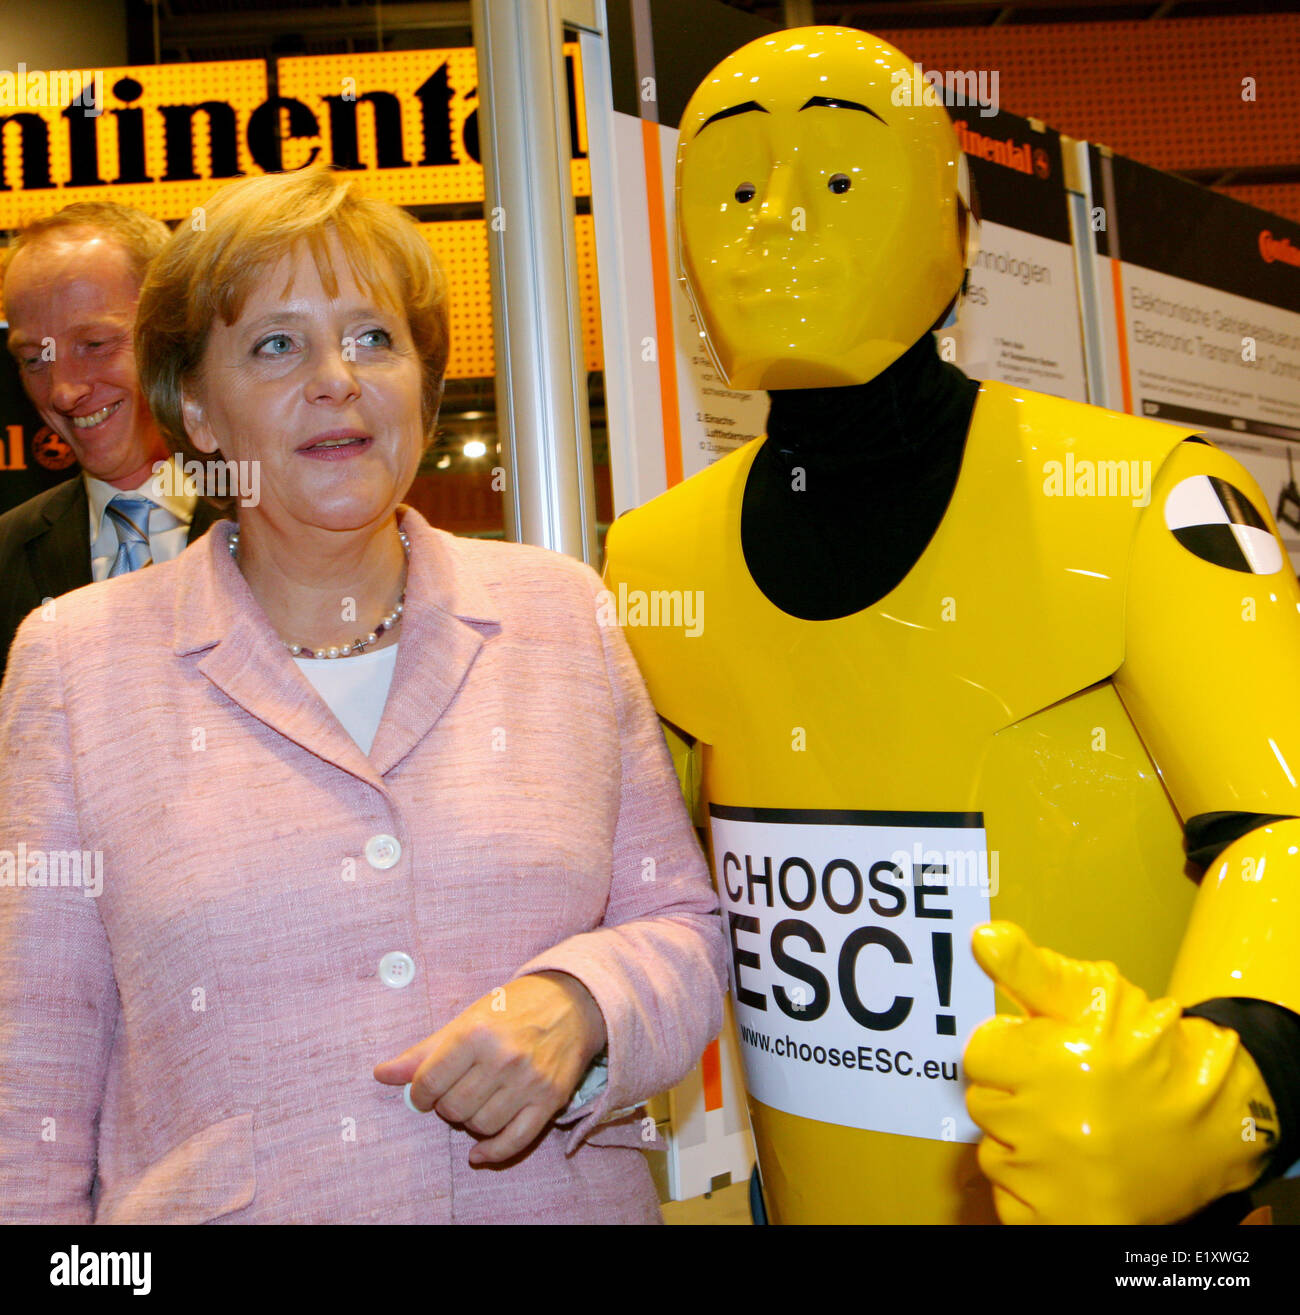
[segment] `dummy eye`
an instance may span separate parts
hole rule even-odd
[[[836,173],[829,178],[828,182],[828,186],[831,191],[836,194],[842,194],[848,191],[851,186],[851,180],[845,173]]]
[[[756,194],[756,187],[751,183],[746,182],[740,184],[735,190],[735,199],[739,202],[746,203],[753,199]]]

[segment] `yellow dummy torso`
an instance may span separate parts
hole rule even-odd
[[[1180,819],[1111,681],[1125,652],[1125,596],[1136,533],[1156,473],[1187,432],[987,382],[982,386],[952,502],[932,540],[902,582],[878,603],[852,616],[820,623],[796,619],[773,606],[753,583],[740,550],[741,499],[757,441],[616,523],[609,534],[607,580],[661,717],[693,738],[701,824],[710,810],[844,810],[856,816],[980,815],[986,835],[988,883],[980,918],[1010,918],[1037,940],[1073,957],[1108,958],[1153,995],[1165,987],[1195,893],[1184,866]],[[951,1125],[911,1137],[798,1116],[750,1100],[775,1222],[992,1222],[992,1198],[975,1162],[975,1141],[954,1140]],[[904,990],[926,1027],[945,1007],[924,949],[931,931],[952,930],[962,957],[970,927],[960,919],[911,924],[909,966],[870,951],[852,963],[858,997],[877,1012]],[[752,929],[733,933],[733,947],[767,959],[773,923],[800,913],[767,896],[772,880],[759,883]],[[877,902],[878,917],[859,899],[853,922],[903,930],[916,896],[909,891]],[[782,1015],[769,995],[764,1014],[739,1012],[776,1036],[801,1037],[800,1009]],[[876,1103],[905,1105],[914,1099],[911,1083],[877,1072],[853,1080],[874,1085]],[[799,932],[786,949],[836,983],[836,964]],[[698,607],[695,626],[669,624],[671,592],[689,590]],[[806,1086],[827,1078],[823,1065],[791,1063],[789,1082]],[[845,906],[856,892],[842,872],[830,896]],[[801,870],[789,873],[796,905],[809,889]],[[861,1030],[864,1046],[890,1041],[888,1031]],[[961,1016],[956,1053],[978,1019]],[[729,880],[743,889],[743,872],[732,859]]]

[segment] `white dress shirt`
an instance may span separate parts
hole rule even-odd
[[[124,493],[148,499],[160,510],[151,513],[149,523],[149,543],[152,560],[155,564],[171,560],[185,550],[197,500],[192,484],[187,484],[185,494],[157,494],[153,490],[154,478],[151,473],[136,490],[122,490],[83,471],[82,475],[87,491],[89,506],[92,576],[95,583],[107,579],[119,549],[119,541],[112,517],[107,515],[106,508],[114,497]]]

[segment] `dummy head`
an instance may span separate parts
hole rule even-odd
[[[896,49],[860,30],[809,27],[788,30],[749,43],[719,64],[697,89],[683,114],[677,164],[677,212],[681,270],[714,362],[730,387],[741,389],[811,388],[865,383],[883,371],[937,322],[960,290],[966,265],[967,171],[950,119],[941,105],[896,105],[903,72],[911,84],[913,62]]]

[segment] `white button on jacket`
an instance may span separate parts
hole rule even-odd
[[[412,981],[415,973],[414,960],[405,952],[388,952],[379,962],[379,976],[385,985],[395,988],[405,987]]]
[[[388,870],[396,865],[401,855],[401,846],[395,837],[387,834],[379,834],[370,838],[365,845],[365,857],[372,867],[379,870]]]

